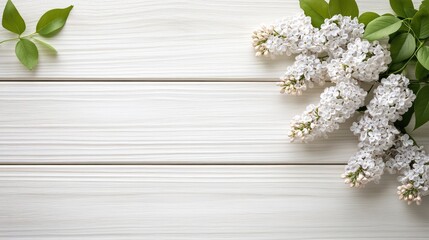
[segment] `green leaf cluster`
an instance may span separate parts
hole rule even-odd
[[[55,36],[65,25],[73,6],[62,9],[53,9],[48,11],[41,16],[37,24],[35,32],[25,36],[22,36],[26,29],[25,21],[11,0],[8,0],[4,9],[2,19],[2,24],[3,28],[17,35],[15,38],[0,41],[0,44],[11,41],[16,41],[15,52],[18,59],[22,64],[30,70],[34,69],[38,63],[39,52],[36,43],[40,46],[47,48],[50,52],[56,53],[56,49],[41,39],[35,38],[38,36],[45,38],[49,38]]]
[[[324,20],[338,14],[345,16],[358,17],[359,13],[358,5],[355,0],[330,0],[328,4],[325,0],[300,0],[300,6],[306,15],[310,17],[312,21],[312,25],[315,27],[319,27],[323,24]]]

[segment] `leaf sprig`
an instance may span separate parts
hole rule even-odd
[[[338,14],[345,16],[358,17],[359,22],[365,25],[364,39],[371,41],[389,38],[392,61],[387,72],[382,76],[386,76],[396,73],[404,73],[411,81],[409,88],[413,90],[417,97],[409,111],[404,115],[402,121],[394,123],[401,131],[405,131],[405,127],[409,124],[413,114],[415,115],[415,119],[414,130],[429,122],[429,30],[429,0],[423,0],[418,9],[415,9],[412,0],[389,0],[394,14],[390,13],[386,13],[382,15],[372,12],[365,12],[359,15],[359,9],[355,0],[330,0],[329,3],[324,0],[300,0],[300,5],[306,15],[311,17],[313,26],[318,28],[323,24],[324,20]]]
[[[57,53],[54,47],[42,40],[35,37],[39,36],[45,38],[49,38],[55,36],[65,25],[69,15],[73,7],[72,5],[63,9],[53,9],[48,11],[41,16],[37,24],[35,32],[24,36],[23,35],[26,29],[26,23],[17,9],[11,0],[8,0],[4,9],[2,19],[2,26],[7,30],[18,35],[17,37],[0,41],[0,45],[6,42],[13,41],[17,41],[15,48],[15,53],[20,62],[27,68],[31,70],[37,66],[39,54],[37,46],[35,43],[46,48],[52,52]]]

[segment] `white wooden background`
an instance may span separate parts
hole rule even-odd
[[[43,52],[38,69],[32,72],[24,70],[14,57],[12,43],[0,45],[0,239],[154,239],[158,240],[217,239],[427,239],[429,231],[429,201],[420,206],[408,206],[396,199],[396,177],[386,175],[380,184],[357,190],[349,190],[339,177],[348,158],[356,149],[356,139],[349,132],[347,123],[329,138],[306,145],[288,143],[286,135],[289,120],[304,109],[307,104],[317,101],[321,88],[312,89],[301,97],[281,96],[274,83],[291,60],[285,57],[273,60],[254,58],[249,36],[255,27],[299,12],[298,0],[221,0],[211,1],[193,0],[55,1],[51,0],[35,1],[14,0],[27,22],[30,33],[40,15],[50,8],[76,5],[62,34],[49,40],[60,52],[55,58]],[[388,1],[359,0],[360,9],[382,12],[389,11]],[[429,146],[426,127],[412,134],[424,145]],[[0,30],[0,40],[9,37],[8,33]]]

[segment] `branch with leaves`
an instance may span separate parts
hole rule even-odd
[[[71,10],[72,10],[73,6],[62,9],[51,9],[41,16],[37,24],[35,32],[27,35],[23,35],[26,29],[26,23],[17,9],[11,0],[8,0],[3,12],[2,25],[5,29],[18,35],[14,38],[8,39],[0,41],[0,44],[11,41],[16,41],[15,50],[16,56],[23,65],[30,70],[34,69],[38,65],[39,52],[36,43],[55,53],[57,52],[52,46],[38,37],[49,38],[54,36],[61,31],[61,30],[65,25]]]
[[[414,113],[416,118],[414,130],[429,121],[429,45],[429,0],[424,0],[417,11],[411,0],[389,0],[395,14],[389,13],[381,15],[374,12],[366,12],[359,15],[359,9],[355,0],[300,0],[300,5],[304,13],[292,19],[281,20],[271,25],[262,27],[253,33],[253,44],[257,56],[296,55],[295,63],[287,68],[279,84],[282,93],[293,95],[303,93],[307,88],[327,82],[336,84],[325,89],[321,95],[319,103],[307,107],[306,111],[292,119],[289,136],[293,140],[308,142],[320,137],[325,137],[356,112],[362,113],[359,119],[351,127],[351,131],[359,138],[358,151],[350,158],[343,175],[344,181],[352,187],[360,187],[371,181],[378,182],[385,169],[392,173],[399,172],[402,185],[398,187],[399,198],[408,202],[420,204],[422,196],[429,193],[429,157],[422,148],[418,146],[406,130]],[[369,90],[364,90],[362,82],[373,84]],[[365,105],[365,100],[372,91],[372,99]]]

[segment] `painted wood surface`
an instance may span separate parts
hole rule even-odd
[[[321,88],[310,90],[306,96],[293,97],[281,95],[274,83],[1,83],[0,90],[0,162],[4,164],[47,163],[63,164],[68,163],[107,163],[111,164],[138,163],[164,164],[169,163],[222,164],[247,163],[259,164],[280,163],[296,164],[311,163],[345,163],[356,149],[356,139],[348,129],[350,123],[346,123],[327,140],[322,139],[310,144],[290,143],[287,137],[289,122],[294,115],[304,111],[307,104],[317,101]]]
[[[169,164],[235,164],[240,163],[263,164],[277,163],[286,164],[320,164],[345,163],[356,150],[357,138],[349,131],[350,121],[342,125],[341,129],[331,134],[328,139],[320,139],[310,144],[290,143],[287,137],[289,122],[293,116],[302,112],[308,103],[317,102],[322,88],[312,89],[302,96],[286,96],[278,93],[278,88],[272,83],[158,83],[0,83],[0,164],[54,163],[58,164],[101,163],[118,164],[134,163]],[[412,135],[424,145],[429,143],[427,135],[428,128],[425,127]]]
[[[300,12],[297,0],[266,1],[262,0],[218,0],[214,1],[196,0],[148,0],[144,1],[132,0],[111,1],[97,0],[67,0],[61,1],[43,0],[37,1],[15,0],[15,4],[20,10],[27,23],[28,34],[33,32],[39,16],[51,8],[65,7],[71,4],[75,6],[70,16],[68,24],[58,36],[47,40],[60,51],[57,57],[50,56],[42,49],[40,64],[36,71],[28,72],[19,64],[14,55],[14,43],[5,43],[0,46],[0,80],[20,79],[43,80],[104,80],[108,79],[167,80],[218,80],[223,81],[234,80],[275,81],[292,60],[279,59],[272,61],[255,57],[251,45],[251,32],[263,23],[269,24],[280,18],[291,17]],[[389,1],[357,0],[362,11],[390,12]],[[0,31],[0,40],[13,36],[5,31]],[[6,1],[1,1],[0,8],[2,10]]]
[[[395,189],[397,182],[392,178],[386,178],[377,186],[371,185],[364,189],[349,189],[338,176],[344,167],[337,166],[148,166],[1,166],[0,171],[0,238],[9,240],[24,239],[148,239],[164,240],[237,239],[268,239],[272,240],[299,239],[426,239],[429,222],[429,203],[422,206],[408,206],[397,198]]]

